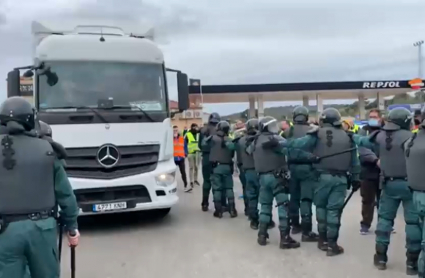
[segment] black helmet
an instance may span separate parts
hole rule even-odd
[[[218,124],[221,120],[221,118],[219,114],[214,112],[215,113],[211,113],[210,117],[209,115],[208,123],[211,124]]]
[[[0,123],[5,125],[9,122],[16,122],[20,124],[28,131],[34,129],[35,125],[35,111],[31,104],[24,98],[16,96],[17,97],[11,97],[5,100],[0,106]]]
[[[249,120],[246,123],[246,129],[248,133],[253,132],[257,132],[259,129],[259,120],[255,118],[253,118]]]
[[[222,131],[223,133],[228,134],[230,130],[230,124],[226,121],[220,121],[217,125],[217,131]]]
[[[411,126],[412,122],[412,116],[411,112],[407,109],[403,107],[399,107],[390,111],[387,118],[387,122],[392,123],[398,126],[402,129],[406,129],[409,130]]]
[[[320,119],[320,123],[322,124],[326,124],[324,123],[330,124],[333,126],[341,126],[341,115],[339,111],[336,109],[331,107],[326,109],[321,113]]]
[[[307,107],[303,106],[298,106],[294,108],[293,113],[293,121],[299,123],[307,123],[309,118],[309,111]]]
[[[277,134],[279,131],[280,130],[279,125],[276,119],[270,116],[267,116],[260,119],[259,124],[259,129],[261,133],[266,132]]]
[[[50,126],[46,123],[42,121],[39,121],[40,127],[40,128],[39,132],[40,136],[45,136],[52,137],[52,130]]]

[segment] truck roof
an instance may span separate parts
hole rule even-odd
[[[106,61],[117,62],[140,63],[163,63],[164,60],[162,51],[151,41],[147,39],[141,39],[132,37],[110,36],[104,36],[105,41],[100,41],[101,35],[52,35],[43,39],[36,49],[35,53],[35,57],[42,61]]]
[[[32,21],[32,32],[34,35],[41,34],[71,34],[86,33],[111,35],[109,34],[120,35],[142,37],[153,40],[154,38],[154,29],[152,26],[136,24],[129,21],[121,21],[119,22],[111,20],[88,20],[54,20]]]
[[[136,30],[127,23],[120,22],[120,26],[113,22],[87,21],[75,23],[69,21],[57,22],[51,21],[42,23],[35,21],[32,24],[32,31],[34,38],[34,57],[43,61],[47,60],[74,61],[109,61],[139,63],[143,62],[150,63],[163,63],[164,60],[162,52],[153,41],[153,28],[149,27],[140,27]],[[103,36],[104,41],[100,40]]]

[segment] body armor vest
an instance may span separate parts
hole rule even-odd
[[[377,155],[379,155],[381,172],[384,177],[403,178],[407,177],[406,166],[406,162],[403,147],[403,145],[412,135],[411,131],[401,129],[399,130],[390,131],[388,130],[384,130],[378,133],[376,137],[375,141],[378,146],[377,151]]]
[[[279,136],[268,133],[263,133],[258,136],[255,142],[255,148],[253,154],[255,169],[258,173],[266,173],[271,172],[277,170],[282,170],[286,171],[288,169],[285,157],[283,154],[277,154],[274,150],[270,149],[263,149],[262,144],[269,141],[272,136],[276,138],[281,141],[284,139]]]
[[[50,143],[45,140],[24,135],[18,135],[14,136],[8,135],[0,135],[2,153],[0,157],[1,162],[0,167],[0,215],[5,215],[28,214],[46,211],[49,211],[55,208],[56,203],[54,183],[54,167],[55,155]]]
[[[293,125],[292,136],[286,138],[291,139],[297,139],[305,136],[310,129],[311,129],[309,125],[307,124],[295,124]]]
[[[208,137],[216,134],[216,129],[215,125],[210,125],[209,123],[209,125],[203,128],[202,128],[201,132],[202,136],[202,140],[206,139]],[[210,153],[210,149],[206,147],[201,149],[201,152],[206,153]]]
[[[318,139],[313,153],[317,156],[320,157],[347,150],[353,147],[353,143],[350,137],[343,129],[327,126],[319,129],[317,133]],[[345,153],[322,159],[321,159],[319,163],[315,164],[315,168],[319,170],[326,171],[348,172],[351,169],[352,153],[350,152]]]
[[[246,135],[240,139],[238,143],[239,145],[239,150],[241,154],[241,159],[242,160],[238,161],[242,163],[242,167],[244,170],[253,169],[255,168],[254,159],[254,157],[246,152],[247,144],[246,140],[249,135]]]
[[[223,164],[232,164],[233,162],[234,152],[230,150],[226,147],[222,147],[222,144],[223,140],[231,142],[228,136],[221,137],[217,135],[214,135],[211,139],[213,146],[212,146],[209,158],[210,163],[211,162],[217,162]]]
[[[414,190],[425,191],[425,172],[423,169],[423,165],[425,165],[425,130],[420,130],[410,139],[407,140],[404,146],[406,161],[406,167],[409,186]]]

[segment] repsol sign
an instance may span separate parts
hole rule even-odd
[[[378,81],[374,82],[364,82],[363,84],[363,88],[367,89],[368,88],[372,89],[375,88],[401,88],[399,81]]]

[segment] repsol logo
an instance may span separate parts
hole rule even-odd
[[[363,88],[401,88],[399,82],[397,81],[378,81],[376,82],[364,82],[363,84]]]

